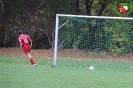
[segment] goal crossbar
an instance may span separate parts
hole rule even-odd
[[[103,16],[93,16],[81,15],[70,15],[66,14],[68,15],[64,14],[56,14],[56,16],[60,16],[73,17],[78,17],[89,18],[93,18],[106,19],[118,19],[129,20],[133,20],[133,18],[129,17],[115,17]]]

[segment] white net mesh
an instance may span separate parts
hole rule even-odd
[[[74,61],[85,62],[82,64],[84,64],[89,61],[120,61],[124,62],[131,61],[132,59],[132,54],[133,34],[133,20],[126,19],[124,18],[118,19],[98,18],[77,17],[63,16],[59,16],[59,26],[66,22],[68,19],[68,22],[60,28],[58,30],[58,37],[57,56],[57,60],[62,60],[60,61],[65,63],[65,61]],[[71,65],[72,65],[72,63],[70,64],[67,62],[67,64]],[[57,62],[59,63],[58,65],[61,63]]]

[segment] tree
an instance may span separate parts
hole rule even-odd
[[[86,9],[87,15],[90,15],[92,5],[94,0],[85,0],[86,5]]]
[[[79,0],[75,0],[75,6],[77,15],[80,11],[79,4]]]
[[[10,42],[10,46],[12,46],[12,43],[15,41],[16,41],[16,38],[11,38],[13,37],[12,32],[15,36],[16,34],[16,32],[19,28],[19,30],[23,29],[25,25],[27,22],[27,20],[29,20],[30,15],[34,15],[36,14],[36,10],[37,10],[39,6],[40,5],[36,4],[36,2],[30,0],[26,1],[28,0],[18,0],[20,1],[16,0],[0,0],[0,6],[2,7],[1,12],[2,12],[0,16],[0,19],[3,19],[1,20],[0,21],[1,25],[0,26],[1,26],[1,30],[0,31],[2,31],[1,38],[2,39],[5,41],[1,42],[2,43],[5,45],[10,41],[8,40],[12,40],[12,42],[11,44]],[[30,5],[31,7],[29,7]],[[30,8],[32,7],[32,9]],[[13,45],[14,47],[14,44]]]
[[[18,30],[23,30],[24,32],[28,32],[35,42],[41,39],[45,39],[40,41],[46,41],[50,42],[48,43],[53,49],[54,45],[54,38],[55,22],[55,18],[56,14],[71,14],[78,15],[76,14],[85,15],[92,15],[103,16],[101,15],[108,16],[117,16],[117,15],[113,13],[113,1],[109,1],[111,2],[107,3],[106,4],[107,0],[99,0],[101,1],[95,0],[0,0],[0,13],[1,11],[0,18],[0,29],[3,29],[1,30],[0,31],[0,39],[4,40],[5,39],[6,41],[5,35],[9,34],[7,37],[11,40],[10,38],[12,37],[11,33],[14,33],[15,36]],[[91,27],[89,31],[92,33],[92,38],[95,38],[94,34],[98,31],[98,29],[92,31],[92,29]],[[36,34],[40,35],[38,36],[44,36],[42,37],[37,37]],[[4,41],[1,41],[2,45],[4,44]],[[17,41],[14,37],[15,40],[12,41]],[[36,44],[35,46],[39,44],[33,43]],[[45,46],[45,42],[43,42],[44,44]],[[13,32],[8,32],[11,31]],[[131,15],[132,17],[132,14]],[[39,31],[41,32],[38,32]],[[44,37],[45,35],[45,38]],[[17,43],[16,44],[17,46]]]
[[[1,11],[0,9],[1,15],[4,13],[4,5],[2,0],[0,0],[1,6]]]

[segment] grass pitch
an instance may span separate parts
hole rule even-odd
[[[132,66],[133,68],[133,63],[129,63],[101,62],[91,62],[83,63],[85,62],[67,61],[56,61],[58,62],[58,66],[56,67],[51,67],[52,63],[53,65],[53,60],[37,59],[35,59],[38,65],[37,67],[31,67],[29,64],[29,60],[26,58],[18,57],[14,57],[0,56],[0,88],[132,88],[133,86],[133,71]],[[89,71],[89,66],[92,65],[96,68],[95,69],[94,71]]]

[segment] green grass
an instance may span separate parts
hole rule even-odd
[[[17,58],[15,57],[0,56],[0,88],[132,88],[133,86],[133,72],[132,67],[133,67],[132,63],[128,63],[108,62],[86,62],[66,61],[56,61],[58,62],[58,66],[56,67],[51,67],[52,63],[53,65],[53,60],[37,59],[35,59],[38,65],[37,67],[31,67],[29,64],[29,63],[28,59],[20,57]],[[94,71],[89,71],[88,68],[90,65],[94,65],[95,69]]]

